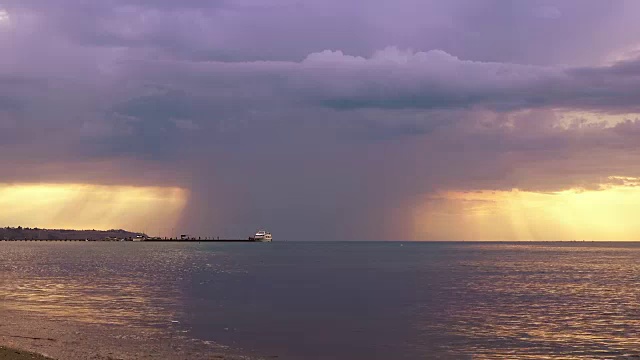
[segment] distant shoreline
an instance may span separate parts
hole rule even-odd
[[[202,239],[177,239],[173,238],[167,239],[155,239],[138,240],[112,240],[108,239],[102,240],[74,239],[58,239],[54,240],[44,239],[18,239],[10,240],[0,239],[0,242],[144,242],[167,243],[175,243],[214,242],[242,242],[247,243],[262,242],[257,240],[249,238],[245,239],[212,239],[208,238]]]
[[[91,240],[95,241],[100,240],[132,240],[138,237],[149,238],[146,234],[119,229],[103,230],[86,230],[64,229],[31,228],[18,226],[19,227],[0,227],[0,240],[10,241],[21,240],[37,240],[41,241],[68,240]]]

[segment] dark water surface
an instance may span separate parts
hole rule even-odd
[[[634,243],[309,243],[234,244],[90,243],[0,243],[0,297],[3,307],[39,313],[50,319],[98,323],[115,330],[122,326],[165,328],[193,339],[213,341],[260,355],[289,359],[350,359],[513,358],[521,359],[622,358],[640,355],[640,244]]]

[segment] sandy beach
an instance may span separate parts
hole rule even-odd
[[[169,359],[181,360],[192,359],[196,360],[209,359],[245,360],[258,358],[234,355],[231,350],[219,344],[190,340],[180,335],[160,330],[129,327],[96,325],[77,322],[47,319],[35,313],[2,309],[0,312],[2,320],[0,324],[0,360],[47,359],[82,360],[110,360]]]
[[[0,346],[0,360],[50,360],[52,359],[41,355],[27,352],[19,350],[8,348]]]

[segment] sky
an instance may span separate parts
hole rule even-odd
[[[640,210],[640,41],[639,2],[634,0],[541,0],[519,1],[481,0],[307,0],[0,0],[0,226],[120,228],[162,236],[182,234],[244,238],[262,227],[284,240],[640,240],[640,227],[633,215]]]

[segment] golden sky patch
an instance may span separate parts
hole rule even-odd
[[[143,231],[151,235],[172,235],[188,199],[188,190],[172,187],[153,187],[113,186],[78,184],[0,184],[0,225],[48,228],[97,229],[108,229],[121,228],[132,231]]]
[[[444,192],[436,196],[431,196],[415,209],[413,219],[415,237],[420,239],[439,240],[632,240],[640,240],[640,224],[637,220],[637,215],[640,211],[640,187],[636,187],[637,179],[629,178],[611,177],[610,180],[617,180],[616,184],[604,185],[598,190],[571,189],[562,191],[546,193],[513,190],[509,191]]]
[[[568,129],[594,127],[610,128],[629,120],[635,120],[640,118],[640,115],[636,113],[629,113],[611,114],[585,111],[569,110],[555,110],[558,117],[558,122],[556,125],[561,128]]]

